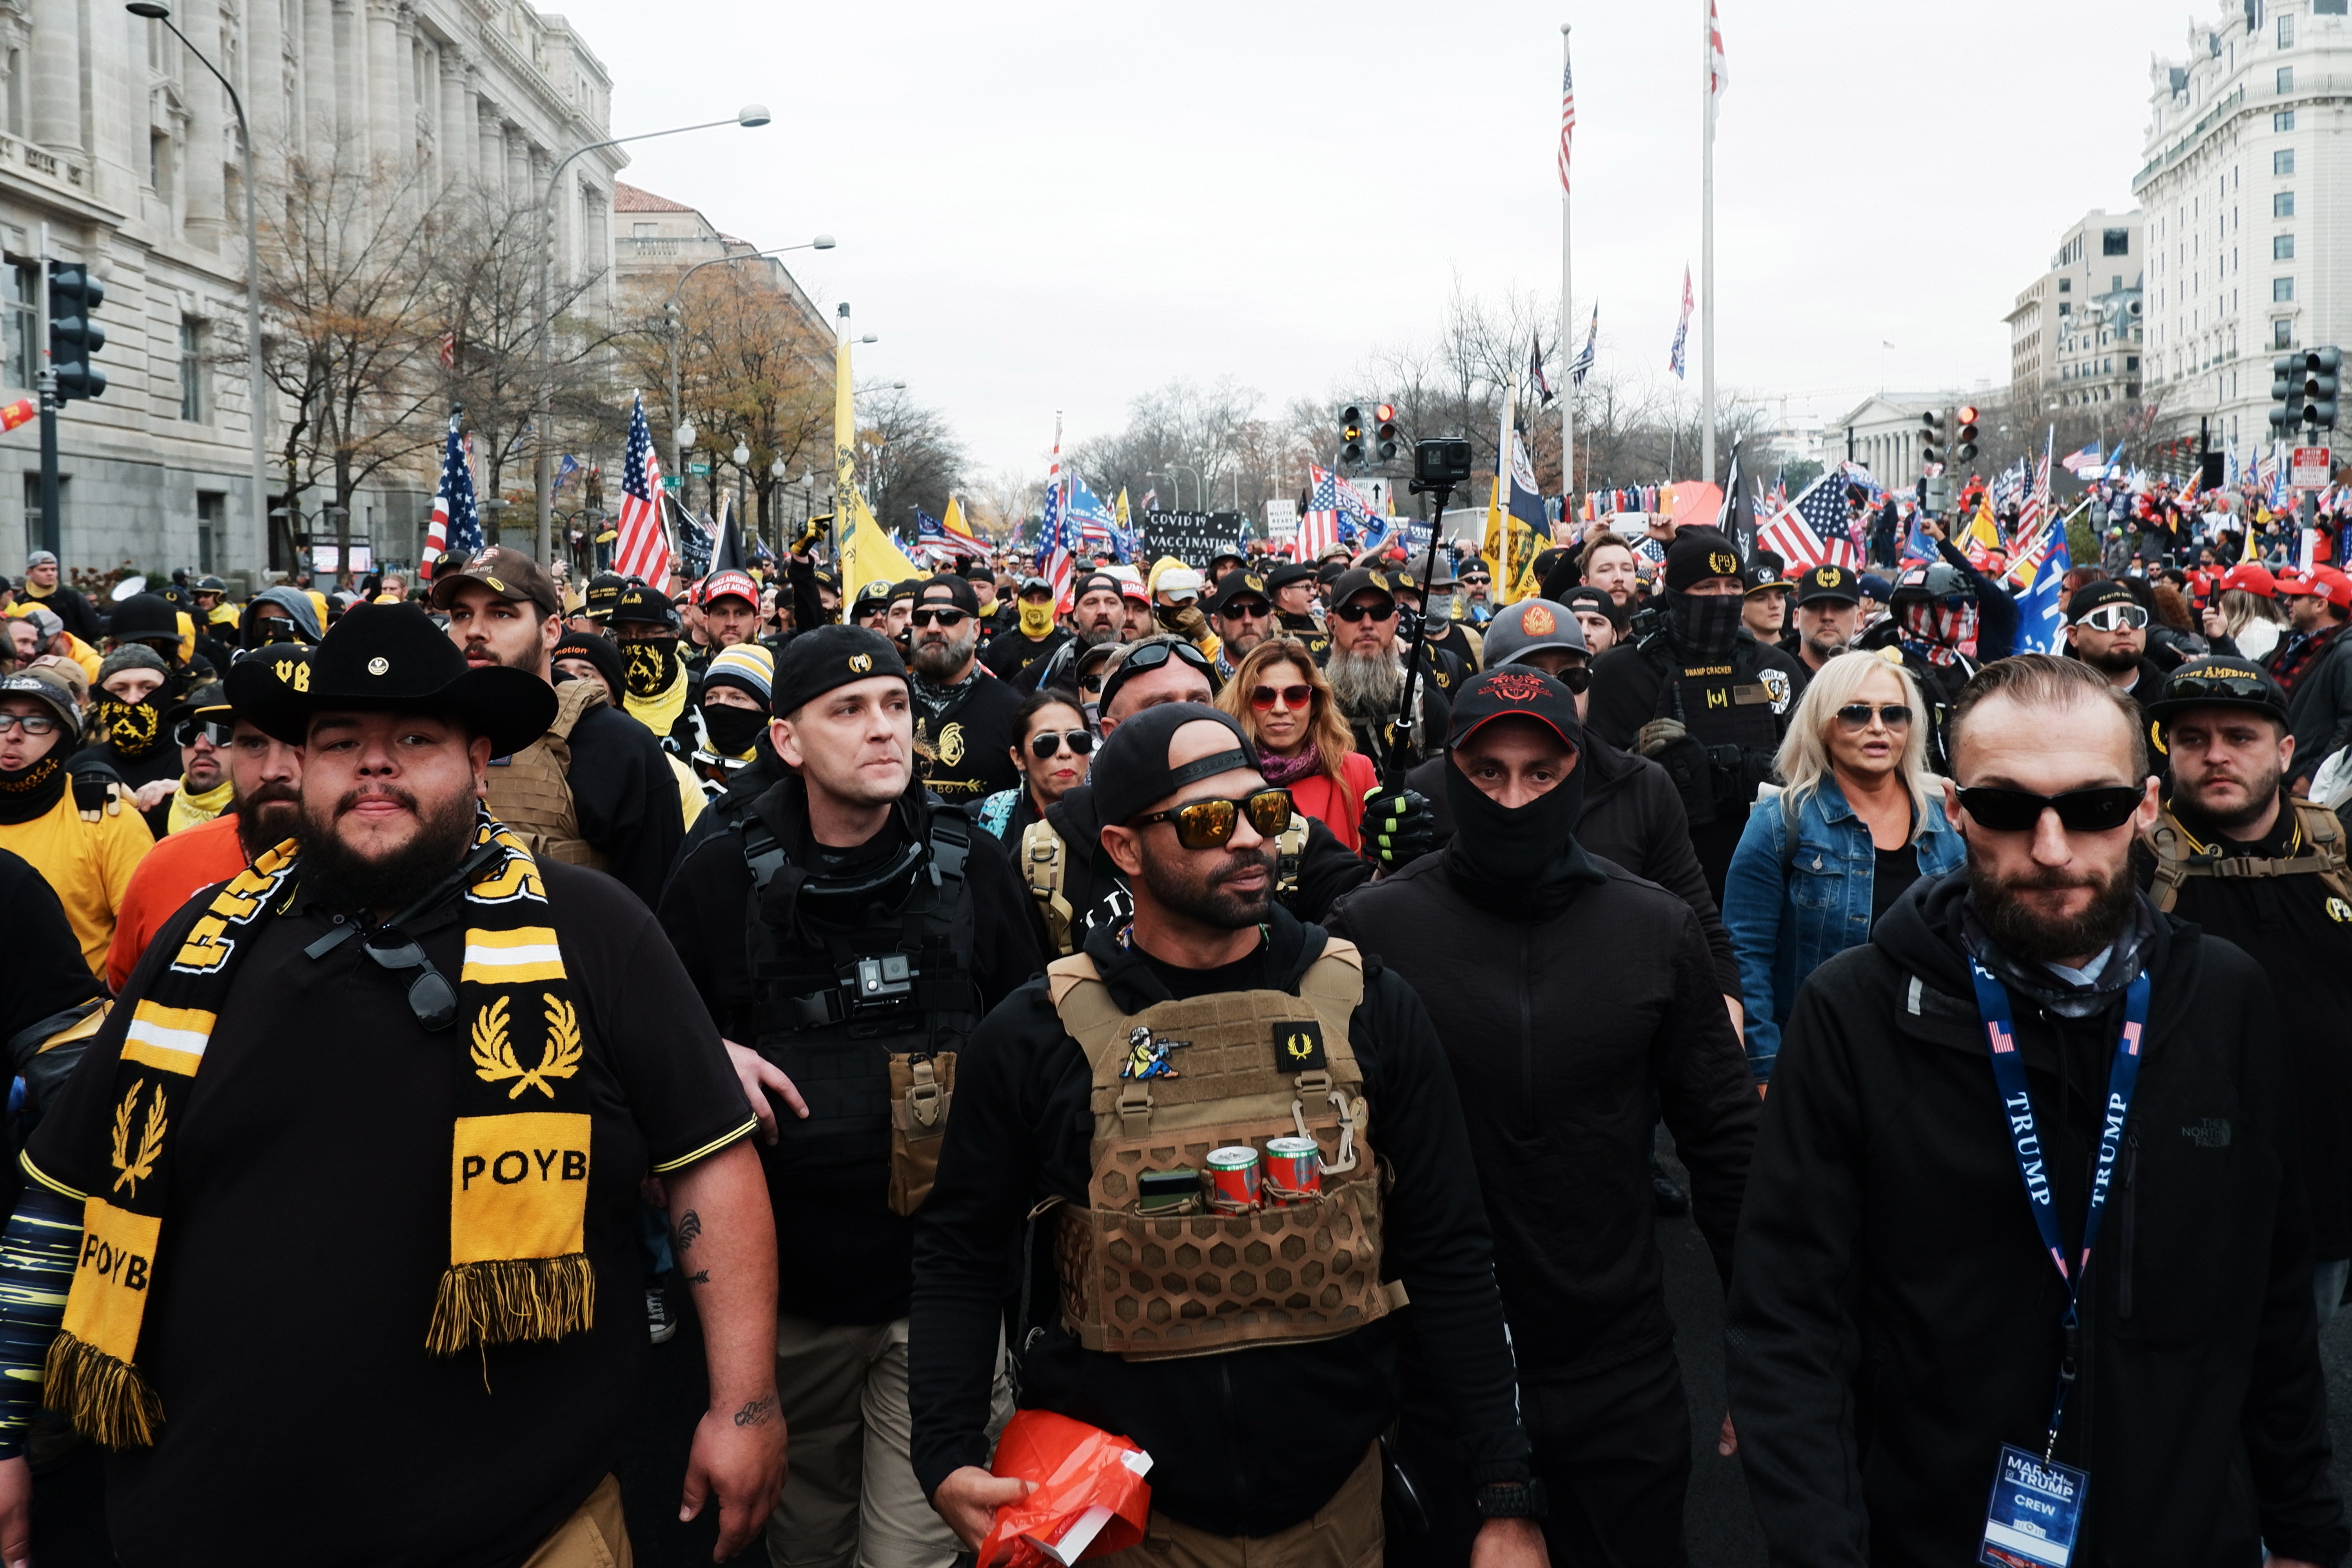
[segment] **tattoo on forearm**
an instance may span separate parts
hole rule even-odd
[[[688,1210],[679,1220],[676,1227],[677,1251],[683,1253],[690,1249],[695,1241],[702,1232],[703,1227],[698,1211]]]
[[[769,1394],[747,1403],[734,1413],[733,1423],[740,1427],[763,1426],[772,1418],[777,1403],[775,1394]]]

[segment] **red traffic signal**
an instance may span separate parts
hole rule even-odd
[[[1392,404],[1381,403],[1376,405],[1375,414],[1375,422],[1383,424],[1391,422],[1395,418],[1395,409]]]
[[[1978,422],[1979,413],[1974,406],[1964,406],[1958,411],[1958,422],[1963,424],[1973,424]]]

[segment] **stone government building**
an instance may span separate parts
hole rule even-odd
[[[185,567],[260,584],[264,569],[294,566],[290,527],[257,537],[250,497],[241,153],[234,113],[217,81],[158,23],[129,16],[119,0],[0,0],[0,402],[31,395],[47,331],[36,316],[42,225],[53,257],[87,263],[103,283],[105,396],[67,405],[60,416],[62,544],[68,567]],[[236,82],[245,99],[268,190],[269,160],[341,141],[385,164],[419,163],[428,189],[477,181],[517,204],[537,205],[552,164],[574,148],[608,137],[611,77],[565,21],[513,0],[178,0],[173,20]],[[626,157],[610,148],[572,162],[556,203],[555,264],[574,277],[611,272],[613,183]],[[39,534],[38,429],[31,423],[0,437],[0,574],[14,577]],[[415,560],[430,501],[430,463],[402,483],[354,496],[351,532],[385,560]],[[313,489],[296,498],[304,528],[331,536],[317,511],[333,498]]]

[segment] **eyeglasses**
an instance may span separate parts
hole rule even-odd
[[[1251,707],[1261,712],[1273,710],[1278,700],[1287,709],[1303,709],[1311,705],[1314,696],[1313,689],[1309,685],[1297,684],[1277,689],[1271,686],[1259,686],[1253,689],[1250,697]]]
[[[1582,694],[1590,689],[1593,672],[1588,666],[1580,664],[1564,666],[1553,673],[1552,678],[1567,688],[1571,694]]]
[[[1030,737],[1029,747],[1033,755],[1040,761],[1051,759],[1066,745],[1075,754],[1081,756],[1088,754],[1094,747],[1094,735],[1085,728],[1066,731],[1045,731]]]
[[[27,736],[40,736],[51,733],[58,728],[58,722],[55,718],[43,715],[22,715],[0,713],[0,736],[20,726]]]
[[[2148,611],[2135,603],[2114,602],[2091,608],[2074,624],[2108,633],[2144,628],[2149,624]]]
[[[1912,710],[1907,705],[1896,704],[1874,705],[1862,702],[1846,704],[1835,710],[1835,718],[1843,729],[1859,731],[1869,728],[1874,718],[1889,730],[1907,728],[1912,721]]]
[[[1240,800],[1214,799],[1192,802],[1181,806],[1135,818],[1135,826],[1168,821],[1173,824],[1180,845],[1190,851],[1221,847],[1229,842],[1244,816],[1260,837],[1271,838],[1286,829],[1294,811],[1289,790],[1271,786]]]
[[[2007,787],[1985,786],[1958,789],[1958,801],[1977,825],[1996,832],[2029,832],[2036,827],[2044,810],[2055,811],[2066,830],[2079,833],[2109,832],[2128,823],[2143,799],[2142,788],[2126,785],[2087,787],[2048,796]]]
[[[1351,603],[1339,607],[1333,613],[1339,618],[1351,624],[1359,623],[1368,616],[1377,621],[1385,621],[1394,617],[1399,610],[1393,600],[1384,604],[1369,605]]]
[[[938,607],[925,606],[917,608],[910,613],[909,621],[912,626],[922,626],[935,624],[950,630],[961,625],[967,617],[967,612],[956,607]]]
[[[446,1029],[455,1023],[458,1009],[455,987],[430,962],[420,944],[391,928],[381,928],[362,940],[361,952],[381,967],[395,973],[412,970],[417,972],[406,989],[406,1002],[417,1022],[429,1032]],[[378,946],[388,940],[397,945]]]
[[[1218,612],[1220,618],[1237,619],[1245,617],[1255,618],[1265,618],[1270,615],[1270,607],[1264,601],[1250,600],[1232,603]]]
[[[201,720],[192,718],[182,721],[173,731],[174,743],[183,748],[193,746],[200,738],[208,742],[216,748],[226,749],[230,743],[234,727],[233,721]]]
[[[1116,689],[1132,677],[1166,665],[1171,658],[1190,665],[1208,677],[1213,691],[1217,684],[1209,658],[1189,641],[1172,640],[1147,642],[1133,646],[1102,680],[1100,702],[1107,708]]]
[[[1097,671],[1090,671],[1078,676],[1076,685],[1081,693],[1099,693],[1104,682],[1105,677]]]

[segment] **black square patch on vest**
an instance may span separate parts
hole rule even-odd
[[[1328,1062],[1320,1024],[1314,1022],[1283,1022],[1275,1024],[1272,1031],[1276,1069],[1285,1072],[1328,1070]]]

